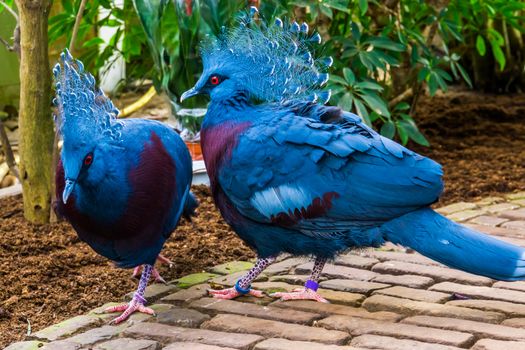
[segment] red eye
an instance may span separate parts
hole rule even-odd
[[[84,164],[87,166],[91,165],[93,160],[93,156],[90,154],[88,154],[85,158],[84,160]]]
[[[210,83],[213,85],[218,85],[220,82],[220,80],[218,76],[212,76],[210,79]]]

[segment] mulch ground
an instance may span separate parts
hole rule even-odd
[[[60,321],[86,312],[110,300],[116,300],[135,288],[137,281],[131,278],[131,271],[116,268],[108,261],[92,252],[88,246],[80,241],[67,223],[61,223],[41,226],[29,224],[23,219],[21,197],[0,200],[0,314],[0,349],[12,342],[23,339],[30,325],[33,330],[38,330]],[[431,148],[409,146],[443,164],[445,172],[446,190],[439,205],[460,201],[469,201],[483,196],[494,195],[525,189],[525,95],[509,96],[491,96],[466,93],[457,93],[452,96],[422,99],[417,111],[417,121],[431,143]],[[160,273],[168,280],[192,273],[202,271],[208,267],[228,261],[249,259],[255,256],[228,228],[214,207],[207,188],[200,185],[194,189],[201,202],[197,217],[191,223],[183,222],[167,243],[163,253],[175,262],[174,268],[160,266]]]

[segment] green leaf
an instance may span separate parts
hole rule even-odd
[[[486,52],[486,48],[485,41],[482,36],[478,34],[476,40],[476,48],[478,52],[481,56],[484,56]]]
[[[98,37],[96,37],[84,42],[82,46],[82,47],[87,48],[93,46],[104,44],[105,42],[104,40]]]
[[[329,81],[336,83],[336,84],[340,84],[346,86],[350,85],[349,84],[346,80],[339,76],[332,74],[331,74],[329,79],[331,80]]]
[[[391,139],[395,136],[395,130],[396,128],[394,122],[391,120],[389,120],[383,124],[380,130],[381,135]]]
[[[408,140],[408,134],[404,127],[398,122],[396,125],[397,131],[400,138],[402,144],[405,145],[407,144]]]
[[[358,99],[354,99],[354,103],[356,110],[356,114],[359,115],[368,126],[371,126],[371,123],[368,112],[366,108],[362,102]]]
[[[403,127],[402,128],[407,132],[408,137],[417,143],[424,146],[428,146],[430,145],[428,141],[424,136],[419,130],[414,122],[412,118],[408,119],[410,120],[403,120],[398,122],[398,125]]]
[[[390,118],[390,113],[386,104],[384,100],[383,100],[377,95],[373,93],[368,93],[368,92],[360,95],[363,100],[372,110],[385,117]]]
[[[504,54],[500,46],[496,45],[491,42],[491,46],[493,55],[496,60],[499,64],[499,67],[501,71],[503,70],[506,64],[506,59]]]
[[[436,76],[438,75],[431,73],[428,77],[427,82],[429,89],[430,96],[434,96],[437,90],[438,86],[438,82]]]
[[[340,99],[338,103],[338,106],[342,108],[343,110],[347,111],[351,111],[352,109],[353,104],[353,100],[352,96],[348,93],[345,93]]]
[[[409,104],[406,102],[399,102],[394,108],[395,111],[399,111],[406,110],[410,109],[410,104]]]
[[[368,81],[364,81],[354,84],[355,89],[356,88],[361,89],[367,89],[381,92],[385,89],[382,86],[376,83]]]
[[[354,85],[355,81],[355,76],[351,69],[344,67],[343,70],[343,74],[346,81],[349,85]]]
[[[473,85],[471,80],[468,74],[462,66],[458,63],[455,64],[461,75],[466,83],[468,84],[470,88],[473,88]]]
[[[361,16],[365,15],[368,9],[368,1],[366,0],[359,0],[359,5]]]
[[[400,43],[397,43],[393,41],[386,37],[375,37],[366,41],[366,42],[371,44],[375,47],[387,50],[399,52],[403,52],[406,51],[406,46]]]

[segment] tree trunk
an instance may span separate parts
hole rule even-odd
[[[20,74],[20,107],[19,116],[20,138],[20,175],[23,187],[24,215],[29,221],[37,223],[45,223],[49,221],[50,205],[52,150],[54,133],[50,105],[50,95],[51,85],[48,52],[48,18],[51,0],[15,0],[19,11],[21,38]]]

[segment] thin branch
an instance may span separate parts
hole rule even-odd
[[[17,21],[18,23],[19,19],[18,14],[9,6],[4,2],[5,1],[0,0],[0,5],[3,5],[6,9]]]
[[[81,0],[80,6],[78,11],[76,17],[70,42],[69,46],[69,50],[73,55],[74,48],[74,44],[76,40],[76,36],[77,37],[80,24],[86,4],[87,0]]]
[[[20,181],[20,178],[19,173],[16,166],[16,162],[14,156],[5,128],[5,127],[1,119],[0,120],[0,140],[2,144],[4,153],[5,155],[7,164],[12,174]]]

